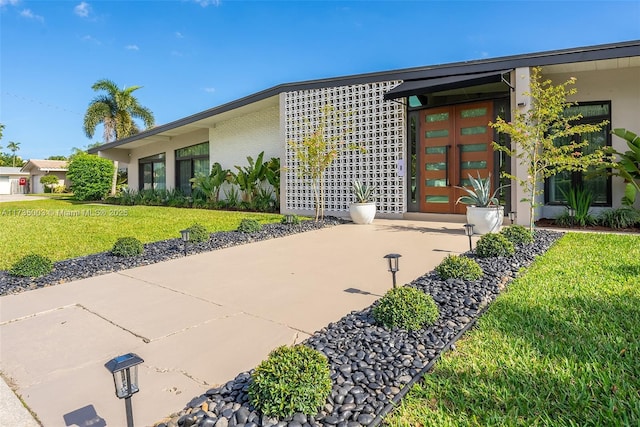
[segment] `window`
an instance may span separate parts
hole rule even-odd
[[[165,158],[165,153],[155,155],[140,159],[139,160],[139,190],[156,189],[166,189],[166,183]]]
[[[572,188],[583,188],[591,192],[593,197],[592,206],[611,206],[612,195],[611,188],[611,178],[605,175],[595,173],[595,166],[584,172],[574,172],[568,171],[562,172],[548,179],[545,184],[545,203],[550,204],[566,204],[566,200],[562,192],[567,193]],[[611,102],[594,102],[592,103],[582,103],[570,107],[570,114],[578,113],[582,115],[581,123],[597,124],[605,120],[611,121]],[[583,153],[591,153],[595,150],[611,144],[610,125],[605,125],[600,131],[574,136],[575,142],[588,141],[588,146],[583,147]]]
[[[190,180],[199,174],[209,175],[209,142],[203,143],[183,148],[176,150],[175,154],[176,160],[176,187],[182,191],[185,195],[190,195],[192,188]]]

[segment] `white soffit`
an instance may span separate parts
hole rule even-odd
[[[543,67],[544,73],[552,74],[565,73],[596,71],[630,68],[635,67],[640,67],[640,59],[639,55],[634,57],[619,58],[573,63],[569,63],[545,66]]]

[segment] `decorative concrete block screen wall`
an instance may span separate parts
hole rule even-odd
[[[327,129],[327,134],[342,136],[341,140],[364,146],[366,152],[362,153],[357,150],[342,152],[326,172],[325,214],[347,212],[353,199],[349,185],[355,178],[367,184],[376,186],[376,202],[379,214],[400,214],[404,212],[405,194],[404,177],[398,175],[398,161],[403,158],[406,127],[403,104],[383,100],[383,94],[397,85],[398,81],[389,81],[366,84],[335,87],[291,92],[285,93],[284,120],[286,141],[300,141],[309,129],[306,119],[315,128],[321,115],[323,106],[329,104],[339,111],[349,112],[352,131],[344,136],[344,130],[332,126]],[[296,174],[297,164],[294,153],[287,145],[286,152],[286,210],[314,212],[313,194],[310,184]]]

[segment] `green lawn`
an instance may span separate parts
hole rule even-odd
[[[523,275],[512,283],[508,291],[499,297],[470,333],[456,344],[457,349],[444,355],[423,383],[415,386],[396,410],[385,421],[391,426],[640,426],[640,237],[597,234],[567,234]]]
[[[263,223],[280,221],[281,215],[268,214],[141,206],[122,206],[76,203],[69,200],[53,199],[18,202],[0,202],[0,269],[7,269],[18,259],[28,253],[33,252],[45,255],[56,261],[99,252],[111,249],[118,237],[134,236],[144,243],[179,237],[179,231],[197,222],[208,228],[211,232],[236,229],[242,218],[254,218]]]

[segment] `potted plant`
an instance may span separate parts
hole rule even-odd
[[[364,184],[357,180],[353,180],[351,188],[357,202],[350,204],[349,210],[352,221],[357,224],[370,224],[374,219],[376,211],[376,206],[373,200],[373,192],[376,187]]]
[[[462,202],[468,205],[467,210],[467,222],[474,225],[474,233],[479,234],[485,234],[499,231],[503,222],[504,212],[504,207],[500,206],[496,195],[499,190],[507,186],[501,186],[491,193],[491,174],[485,179],[481,178],[478,172],[478,179],[474,178],[468,174],[472,189],[457,186],[455,187],[464,190],[467,194],[457,199],[456,203]]]

